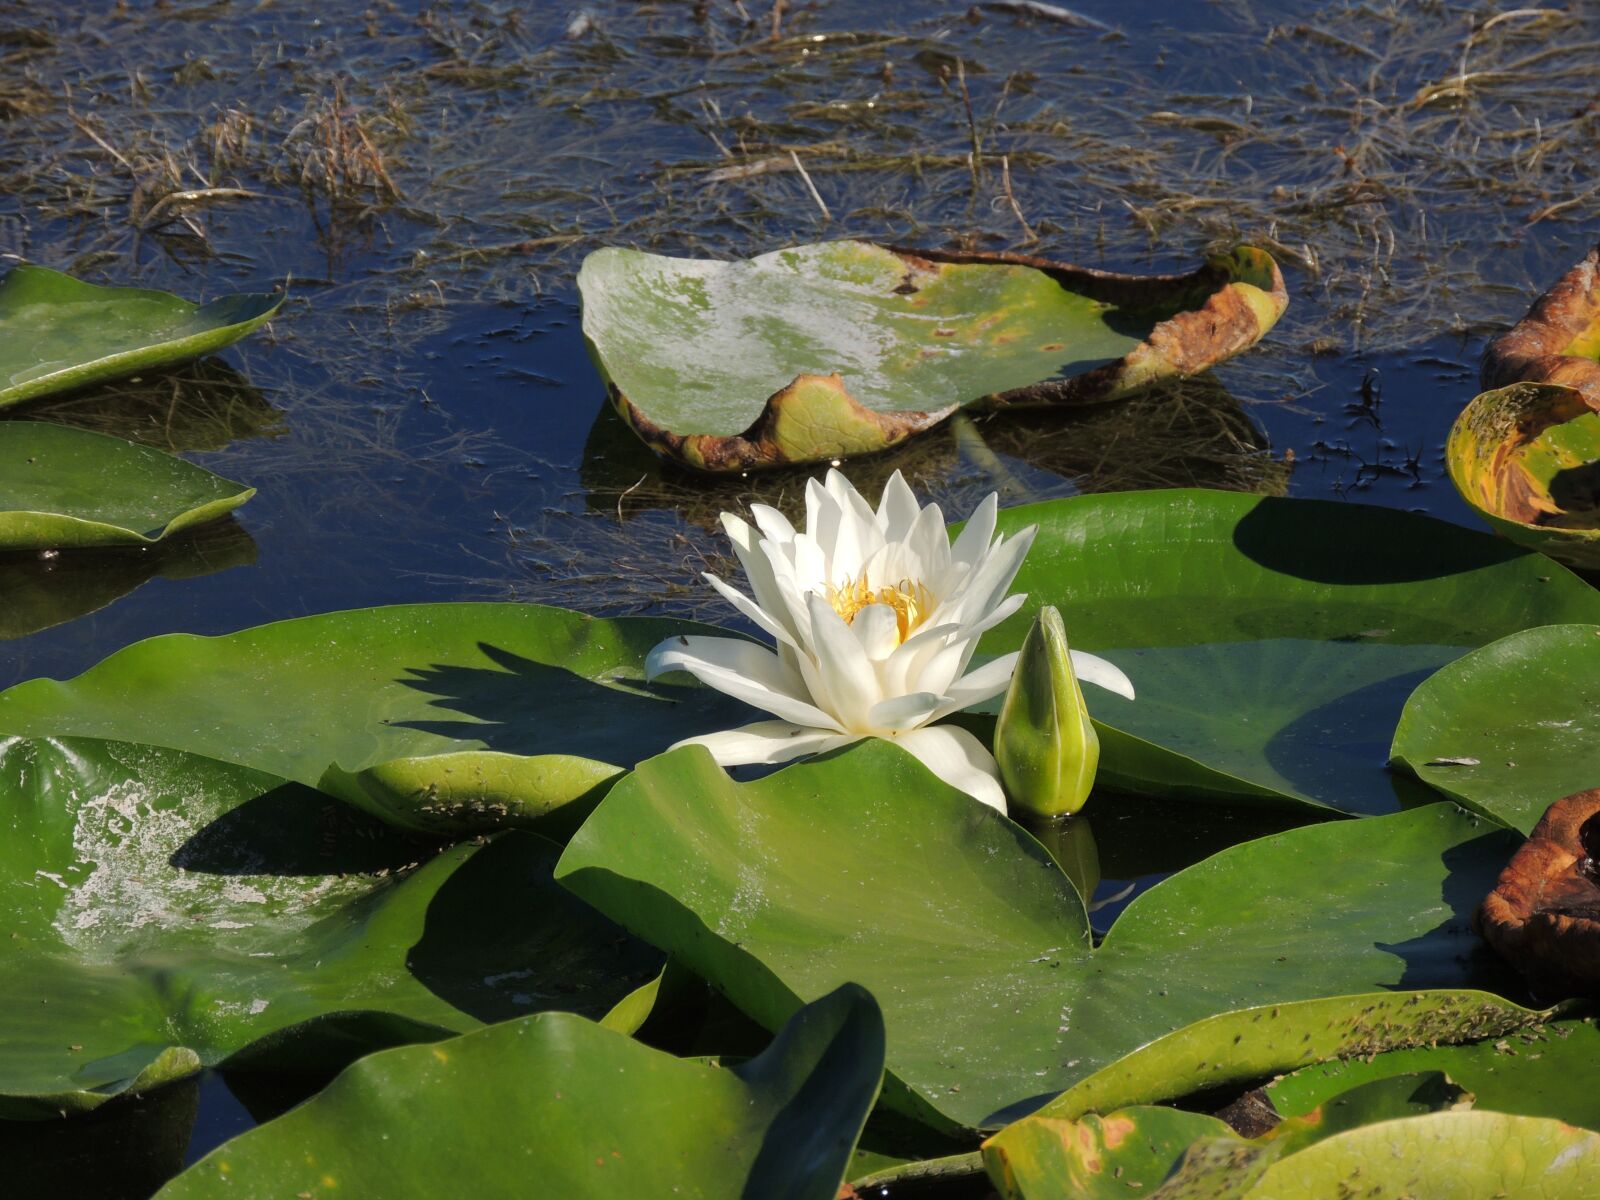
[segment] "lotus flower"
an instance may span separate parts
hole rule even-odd
[[[875,513],[839,471],[829,471],[825,485],[808,481],[804,533],[769,505],[752,505],[757,528],[726,512],[721,519],[751,585],[753,599],[708,573],[705,578],[725,599],[775,641],[774,649],[743,638],[680,635],[658,644],[646,658],[649,677],[676,669],[778,718],[680,741],[706,747],[721,766],[780,763],[873,737],[891,740],[915,756],[939,778],[1003,812],[1005,803],[995,758],[968,730],[935,722],[1006,690],[1019,656],[1014,652],[967,671],[981,635],[1017,611],[1027,597],[1007,594],[1037,531],[1032,526],[1010,539],[994,536],[998,505],[994,493],[984,499],[952,546],[938,505],[920,506],[898,471],[889,480]],[[1077,676],[1132,698],[1133,688],[1121,671],[1101,658],[1072,651]]]

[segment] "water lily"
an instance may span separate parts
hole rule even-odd
[[[775,640],[773,649],[741,637],[675,636],[654,647],[646,662],[650,677],[678,669],[777,718],[681,741],[706,747],[720,765],[777,764],[872,737],[888,738],[915,756],[939,778],[1003,812],[1006,803],[994,756],[970,731],[937,721],[1005,691],[1019,656],[1013,652],[968,671],[980,636],[1016,612],[1027,597],[1007,594],[1037,531],[1032,526],[1009,539],[994,535],[998,506],[994,493],[982,502],[952,545],[938,505],[921,506],[898,471],[890,478],[875,512],[839,471],[829,471],[825,484],[807,482],[805,531],[799,533],[776,508],[752,505],[755,527],[731,513],[721,519],[748,578],[753,598],[709,574],[705,578],[737,610]],[[1120,670],[1099,657],[1072,651],[1076,676],[1132,698],[1132,686]]]

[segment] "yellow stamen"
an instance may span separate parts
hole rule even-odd
[[[847,580],[841,585],[828,585],[827,598],[832,608],[849,625],[860,611],[871,605],[880,604],[890,607],[896,613],[899,642],[903,643],[925,618],[933,606],[933,598],[924,585],[907,579],[896,584],[873,589],[864,574],[860,581]]]

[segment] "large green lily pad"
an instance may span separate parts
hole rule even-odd
[[[507,1023],[434,1045],[393,1050],[361,1060],[305,1105],[218,1148],[159,1193],[161,1200],[273,1200],[295,1196],[368,1196],[396,1200],[458,1196],[502,1200],[544,1195],[571,1200],[666,1196],[695,1200],[833,1200],[881,1080],[884,1047],[882,1018],[869,994],[849,984],[796,1013],[765,1052],[731,1069],[680,1060],[568,1014],[546,1014]]]
[[[240,339],[271,318],[282,303],[283,293],[235,294],[197,305],[169,293],[148,289],[97,286],[40,266],[18,265],[0,279],[0,407],[139,371],[162,367],[213,352]]]
[[[513,830],[486,844],[465,844],[438,851],[326,796],[256,771],[170,750],[91,739],[0,739],[0,996],[0,1118],[31,1117],[91,1108],[119,1092],[140,1091],[211,1064],[334,1069],[366,1050],[457,1033],[550,1007],[598,1016],[659,970],[660,957],[551,884],[557,847],[532,833]]]
[[[220,518],[249,500],[256,491],[158,450],[102,434],[44,422],[0,421],[0,550],[152,544],[175,533]]]
[[[603,620],[564,610],[521,604],[438,604],[355,610],[275,623],[219,638],[168,634],[125,648],[70,682],[34,679],[0,694],[0,733],[84,735],[176,747],[316,786],[404,826],[447,834],[528,823],[558,835],[571,829],[626,767],[692,733],[742,723],[749,710],[704,689],[643,685],[643,656],[662,637],[706,628],[654,618]]]
[[[985,1145],[990,1175],[1006,1200],[1108,1200],[1135,1193],[1156,1200],[1263,1200],[1269,1197],[1484,1197],[1527,1198],[1600,1196],[1589,1175],[1600,1163],[1600,1135],[1553,1120],[1471,1111],[1472,1098],[1438,1071],[1387,1078],[1334,1095],[1318,1110],[1285,1121],[1258,1138],[1244,1139],[1215,1118],[1164,1108],[1133,1108],[1071,1122],[1033,1116],[1005,1130]]]
[[[1451,429],[1445,453],[1451,477],[1461,495],[1491,527],[1512,540],[1577,568],[1600,569],[1600,413],[1578,389],[1546,384],[1524,383],[1479,395],[1464,408]]]
[[[1195,374],[1252,345],[1274,324],[1288,303],[1281,276],[1269,255],[1247,247],[1213,259],[1188,276],[1119,276],[1023,255],[906,250],[857,240],[795,247],[736,262],[679,259],[612,247],[588,255],[578,276],[587,344],[622,417],[658,454],[703,471],[725,471],[822,461],[880,450],[936,424],[962,406],[1078,402],[1122,397],[1163,378]]]
[[[1439,791],[1528,835],[1551,804],[1567,795],[1600,786],[1600,625],[1556,625],[1516,633],[1459,659],[1423,682],[1406,703],[1392,746],[1392,761]]]
[[[1483,534],[1410,513],[1341,503],[1180,490],[1079,497],[1002,511],[998,527],[1009,533],[1036,523],[1041,531],[1014,585],[1030,597],[1019,614],[986,636],[980,649],[996,654],[1018,648],[1040,604],[1060,608],[1072,646],[1107,657],[1126,672],[1138,691],[1134,702],[1092,687],[1085,696],[1101,728],[1101,782],[1130,791],[1312,800],[1357,813],[1393,812],[1399,801],[1385,768],[1388,746],[1406,699],[1421,680],[1469,649],[1530,626],[1579,621],[1600,623],[1600,593],[1554,563]]]
[[[702,748],[690,747],[647,762],[612,791],[569,844],[556,878],[605,914],[681,959],[770,1029],[803,1003],[848,980],[868,986],[883,1007],[889,1033],[890,1099],[911,1115],[984,1128],[1022,1114],[1147,1042],[1200,1020],[1244,1008],[1373,990],[1480,987],[1500,980],[1502,970],[1467,928],[1468,916],[1516,844],[1516,836],[1445,804],[1363,821],[1321,823],[1232,848],[1169,879],[1137,898],[1094,949],[1083,901],[1043,848],[1016,824],[941,783],[911,757],[888,743],[867,742],[742,785],[731,781]]]
[[[1600,1090],[1595,1087],[1594,1069],[1600,1061],[1600,1026],[1592,1019],[1557,1021],[1510,1036],[1463,1045],[1396,1050],[1304,1068],[1268,1085],[1264,1092],[1276,1110],[1285,1117],[1309,1113],[1333,1095],[1365,1082],[1422,1071],[1440,1071],[1474,1095],[1478,1107],[1528,1116],[1547,1117],[1588,1128],[1600,1128]]]

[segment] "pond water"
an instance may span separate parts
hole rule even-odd
[[[987,5],[826,0],[552,4],[169,3],[140,10],[10,1],[0,7],[0,253],[110,282],[162,287],[196,298],[288,283],[289,300],[268,331],[205,363],[5,414],[73,422],[165,447],[261,491],[232,521],[153,552],[18,558],[0,563],[0,682],[75,674],[119,647],[165,631],[217,633],[312,612],[405,601],[521,598],[616,613],[724,616],[697,573],[730,568],[714,515],[755,498],[793,505],[804,473],[699,480],[657,463],[612,414],[584,346],[572,278],[585,252],[612,243],[677,254],[745,256],[795,242],[859,235],[915,244],[1027,249],[1089,266],[1139,272],[1186,269],[1206,252],[1249,240],[1276,254],[1290,286],[1291,309],[1260,348],[1204,377],[1113,407],[961,419],[852,472],[867,493],[894,468],[958,516],[993,488],[1009,503],[1118,488],[1196,485],[1373,502],[1472,523],[1442,470],[1444,432],[1475,388],[1479,349],[1587,247],[1600,42],[1577,6],[1484,23],[1510,3],[1078,0],[1076,24]],[[1153,811],[1141,818],[1094,814],[1105,925],[1138,887],[1244,836],[1228,823]],[[250,1110],[212,1076],[201,1083],[190,1159],[250,1122]],[[170,192],[211,187],[250,193],[155,207]],[[822,200],[788,164],[795,152]]]

